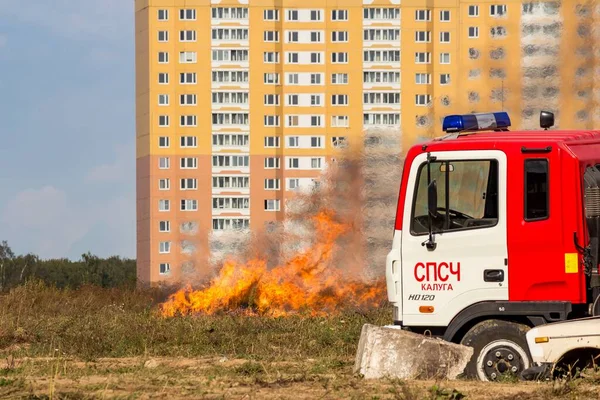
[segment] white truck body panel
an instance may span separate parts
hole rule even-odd
[[[494,226],[433,234],[438,247],[433,251],[429,251],[423,244],[429,237],[421,235],[414,236],[411,232],[413,201],[419,166],[427,160],[427,154],[422,154],[416,157],[409,173],[403,218],[402,235],[396,234],[401,243],[396,243],[387,260],[399,263],[397,249],[400,249],[401,268],[388,273],[388,291],[401,282],[401,294],[395,289],[389,299],[401,310],[403,325],[412,326],[448,326],[456,315],[471,305],[483,301],[508,300],[508,266],[504,263],[507,258],[507,159],[504,152],[495,150],[467,151],[432,152],[431,155],[437,157],[437,161],[446,160],[477,160],[494,159],[498,161],[499,182],[498,187],[498,223]],[[488,269],[504,271],[504,282],[484,282],[484,272]],[[434,306],[434,313],[423,313],[418,310],[422,306]],[[452,273],[459,269],[459,274]],[[392,271],[389,264],[388,271]]]

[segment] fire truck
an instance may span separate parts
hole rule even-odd
[[[394,323],[404,329],[473,347],[474,353],[463,373],[468,378],[490,381],[511,374],[518,375],[533,364],[525,335],[529,329],[546,323],[600,315],[600,281],[598,272],[600,227],[600,131],[567,131],[551,129],[554,125],[554,114],[542,110],[540,114],[540,129],[532,131],[511,131],[509,113],[501,112],[446,116],[443,121],[444,136],[412,146],[406,154],[400,187],[392,248],[386,259],[387,294],[394,310]]]

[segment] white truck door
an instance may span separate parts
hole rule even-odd
[[[430,180],[437,180],[437,214],[432,218],[434,249],[430,249],[425,245],[429,238],[428,195],[428,176],[427,153],[416,157],[411,167],[406,195],[402,232],[402,302],[403,324],[409,326],[447,326],[455,315],[467,307],[475,303],[492,300],[508,300],[507,233],[507,207],[506,200],[507,162],[505,153],[495,150],[483,151],[461,151],[431,152]]]

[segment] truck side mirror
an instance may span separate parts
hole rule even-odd
[[[428,186],[428,211],[430,216],[434,218],[438,216],[438,212],[437,211],[438,207],[437,202],[438,197],[437,194],[437,185],[436,180],[432,180]]]
[[[554,126],[555,120],[554,114],[552,112],[546,111],[541,111],[540,114],[540,127],[546,130],[551,127]]]

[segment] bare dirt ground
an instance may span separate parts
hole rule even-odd
[[[208,358],[107,358],[89,362],[78,361],[59,357],[54,358],[14,359],[9,357],[0,366],[0,399],[86,399],[90,398],[159,399],[393,399],[543,399],[553,398],[590,399],[600,399],[600,388],[591,381],[556,383],[488,383],[465,381],[413,381],[405,382],[394,380],[368,381],[352,374],[352,360],[329,362],[325,360],[307,360],[295,363],[288,362],[270,363],[248,361],[244,359]]]

